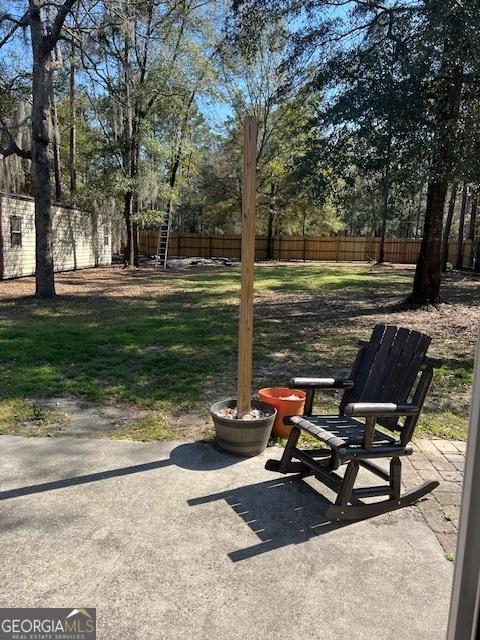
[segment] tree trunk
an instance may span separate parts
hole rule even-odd
[[[415,239],[419,239],[418,238],[420,227],[421,209],[422,205],[423,189],[423,185],[420,190],[418,201],[417,212],[415,224],[415,230],[414,235]]]
[[[448,40],[444,48],[442,64],[439,73],[439,91],[436,102],[437,112],[435,130],[433,158],[428,185],[423,235],[415,273],[413,288],[409,301],[415,304],[434,304],[440,301],[441,275],[441,264],[443,213],[449,178],[453,161],[453,147],[458,118],[463,79],[463,67],[457,61],[457,50],[451,51],[452,48],[459,47],[457,41],[453,42]]]
[[[139,267],[139,262],[138,231],[138,224],[135,220],[138,213],[138,195],[134,192],[133,197],[132,205],[133,219],[131,227],[131,246],[133,247],[133,251],[130,255],[130,265],[134,267]],[[133,264],[131,263],[133,258]]]
[[[124,217],[126,232],[126,243],[124,249],[124,266],[139,267],[138,238],[138,225],[133,219],[135,210],[134,193],[130,190],[124,194]]]
[[[183,147],[183,143],[186,133],[186,129],[190,114],[190,110],[195,98],[196,92],[195,88],[190,94],[188,101],[185,108],[185,112],[180,125],[178,140],[174,153],[172,166],[170,171],[169,182],[170,190],[166,209],[167,223],[168,223],[172,214],[173,193],[176,182],[176,178],[182,158]]]
[[[387,218],[383,217],[381,230],[380,235],[380,240],[379,255],[378,259],[377,264],[383,264],[385,261],[385,245],[386,223],[386,219]]]
[[[469,228],[468,239],[473,241],[476,236],[476,224],[478,204],[478,190],[474,186],[472,196],[471,211]]]
[[[476,248],[474,264],[474,271],[476,272],[480,272],[480,242],[476,241]]]
[[[385,238],[387,221],[389,210],[390,188],[390,173],[391,153],[392,141],[391,124],[389,123],[388,128],[388,132],[386,154],[386,164],[383,179],[383,199],[382,206],[380,242],[379,256],[377,264],[383,264],[385,260]]]
[[[75,46],[72,40],[71,46],[70,61],[69,96],[69,120],[69,160],[70,182],[70,191],[73,202],[75,199],[75,195],[77,191],[76,158],[76,104],[75,67]]]
[[[442,272],[446,272],[447,268],[449,249],[449,240],[455,206],[458,186],[455,182],[451,188],[449,204],[445,226],[443,234],[442,245]]]
[[[437,303],[440,299],[441,271],[441,244],[443,220],[443,211],[448,185],[446,181],[431,180],[428,186],[424,228],[421,247],[415,273],[413,290],[409,300],[415,303]]]
[[[169,180],[169,194],[166,207],[166,220],[168,224],[172,214],[172,207],[174,190],[176,182],[176,178],[180,165],[182,155],[182,151],[184,131],[182,130],[177,147],[174,154],[172,166],[170,171]]]
[[[410,202],[408,207],[407,218],[405,226],[405,238],[410,239],[413,234],[413,225],[415,206],[415,193],[412,193]]]
[[[272,211],[269,211],[268,220],[267,232],[266,255],[266,260],[273,260],[273,236],[274,214]]]
[[[55,46],[55,54],[51,51],[49,57],[49,63],[48,86],[50,105],[50,136],[52,147],[55,193],[55,198],[58,203],[62,198],[61,171],[60,142],[60,135],[54,85],[54,70],[62,67],[60,47]],[[48,5],[46,9],[46,31],[49,32],[52,25],[52,18],[53,6]]]
[[[455,269],[462,270],[463,266],[463,254],[464,232],[465,215],[467,206],[468,190],[467,183],[464,183],[462,195],[462,200],[460,214],[458,234],[457,245],[457,253],[455,265]]]
[[[132,190],[130,190],[124,194],[124,217],[126,228],[126,242],[124,254],[124,262],[125,266],[135,267],[139,265],[138,258],[138,239],[137,226],[133,219],[134,207],[134,194]]]
[[[139,144],[138,139],[138,106],[134,106],[132,97],[131,84],[130,63],[129,59],[130,53],[130,42],[125,38],[123,64],[125,99],[126,106],[124,115],[125,121],[124,153],[123,157],[124,170],[130,186],[124,195],[124,214],[127,236],[127,241],[124,256],[124,264],[133,268],[139,266],[138,249],[138,234],[137,224],[134,220],[134,214],[138,208],[135,191],[138,172]]]
[[[267,235],[266,258],[268,260],[273,260],[273,228],[275,216],[275,209],[274,202],[275,188],[273,183],[271,184],[268,217]]]
[[[55,192],[56,202],[61,201],[62,197],[61,172],[60,145],[60,137],[55,95],[54,92],[53,71],[50,71],[49,76],[50,109],[50,118],[52,137],[53,157]]]
[[[51,298],[55,297],[52,226],[51,176],[48,152],[49,138],[49,70],[50,56],[45,51],[43,44],[43,27],[41,21],[40,10],[38,5],[30,8],[30,23],[33,59],[32,96],[33,94],[32,115],[32,178],[34,186],[36,256],[36,297],[43,298]]]
[[[139,132],[139,114],[135,108],[132,132],[132,141],[130,175],[132,181],[137,186],[138,177],[138,171],[140,156]],[[139,267],[138,234],[138,223],[136,223],[138,211],[138,186],[135,187],[132,194],[132,209],[133,218],[131,226],[131,246],[133,250],[130,255],[130,266]]]
[[[469,231],[468,237],[471,242],[470,248],[469,263],[470,268],[473,268],[474,262],[475,245],[476,233],[477,213],[478,205],[478,189],[475,185],[472,198],[471,211]]]

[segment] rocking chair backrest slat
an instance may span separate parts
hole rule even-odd
[[[358,401],[376,402],[381,394],[383,382],[391,369],[390,364],[390,353],[398,333],[398,329],[393,326],[387,326],[377,325],[375,329],[380,328],[384,329],[383,333],[378,341],[372,344],[372,348],[375,352],[374,358],[363,387],[358,389],[361,396]]]
[[[408,329],[400,328],[397,333],[388,359],[390,368],[385,373],[383,385],[380,391],[380,401],[386,401],[385,398],[394,397],[397,385],[399,384],[401,375],[406,363],[408,364],[409,343],[413,342],[414,337]]]
[[[429,336],[416,331],[387,325],[376,325],[373,331],[369,343],[361,349],[354,364],[351,375],[354,381],[354,388],[346,391],[340,405],[341,413],[346,403],[353,402],[390,402],[398,404],[407,402],[412,392],[431,340]],[[396,425],[396,419],[388,418],[378,421],[383,425],[393,429]]]

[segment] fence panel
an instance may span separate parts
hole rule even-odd
[[[241,251],[241,239],[239,235],[217,235],[212,237],[212,248],[211,257],[223,257],[235,259],[240,259]]]
[[[378,260],[381,240],[377,237],[308,236],[274,236],[272,240],[273,260],[362,261]],[[220,234],[212,235],[174,232],[170,236],[169,255],[177,257],[215,257],[241,259],[241,236],[237,234]],[[418,258],[421,243],[419,239],[387,238],[385,242],[385,261],[403,264],[415,264]],[[155,255],[157,247],[158,232],[140,230],[139,235],[139,250],[140,254]],[[472,266],[474,249],[472,240],[465,240],[463,246],[463,267]],[[267,255],[267,238],[263,236],[256,236],[256,260],[265,260]],[[457,253],[457,241],[449,241],[448,261],[455,265]]]
[[[463,246],[462,264],[465,267],[471,266],[472,262],[471,260],[472,256],[473,248],[471,240],[465,240]],[[455,266],[457,258],[458,250],[458,244],[456,240],[449,242],[448,253],[448,261]]]

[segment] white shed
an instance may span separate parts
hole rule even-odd
[[[55,206],[53,223],[54,266],[56,272],[111,264],[112,252],[112,233],[110,216],[105,213],[94,213],[64,206]],[[35,240],[34,203],[32,198],[25,196],[0,194],[0,280],[35,274]]]

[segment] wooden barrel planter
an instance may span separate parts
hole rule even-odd
[[[255,456],[263,452],[267,445],[276,415],[276,408],[259,401],[253,400],[251,404],[252,409],[257,409],[265,413],[266,417],[256,420],[242,420],[223,417],[218,415],[219,411],[226,408],[234,408],[238,405],[236,399],[219,401],[210,407],[210,412],[214,423],[216,434],[216,441],[219,447],[233,454],[250,457]]]

